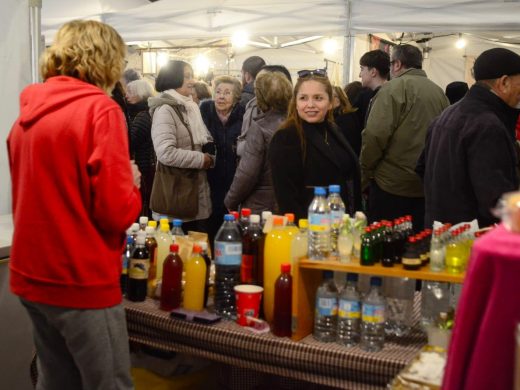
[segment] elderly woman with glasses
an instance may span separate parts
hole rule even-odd
[[[269,148],[269,157],[275,194],[279,213],[294,212],[297,218],[306,218],[308,208],[313,198],[313,188],[319,186],[327,187],[332,184],[341,185],[341,196],[349,213],[360,209],[360,177],[359,166],[356,155],[334,123],[332,111],[333,107],[333,88],[323,69],[312,71],[305,70],[297,73],[299,77],[294,89],[286,120],[274,135]]]
[[[220,226],[227,211],[224,205],[224,198],[230,187],[237,167],[237,157],[236,150],[237,138],[240,134],[244,112],[244,107],[239,104],[242,87],[239,80],[230,76],[219,76],[214,81],[214,99],[203,101],[200,106],[201,113],[205,123],[214,140],[216,148],[216,158],[215,167],[208,172],[208,178],[211,190],[211,196],[213,212],[210,218],[208,231],[211,242]]]

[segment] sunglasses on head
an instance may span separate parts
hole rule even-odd
[[[317,69],[313,70],[301,70],[297,72],[297,74],[299,78],[303,78],[312,76],[327,77],[327,73],[326,69]]]

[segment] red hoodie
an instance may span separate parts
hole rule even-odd
[[[140,191],[134,186],[128,153],[128,141],[122,110],[100,88],[71,77],[60,76],[48,79],[45,83],[31,85],[22,92],[20,99],[20,116],[14,124],[7,140],[12,183],[14,230],[10,262],[10,283],[12,292],[31,301],[57,306],[75,308],[103,308],[113,306],[121,302],[120,286],[121,260],[125,229],[136,219],[140,209]]]

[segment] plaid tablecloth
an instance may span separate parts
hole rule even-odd
[[[405,338],[388,338],[382,351],[374,353],[365,352],[358,347],[347,348],[334,343],[324,343],[316,341],[311,335],[298,342],[274,336],[270,333],[262,334],[254,334],[230,321],[225,321],[212,325],[197,324],[170,318],[169,313],[159,310],[157,301],[148,299],[141,303],[125,301],[129,337],[132,342],[160,349],[185,353],[242,368],[338,388],[369,389],[380,389],[390,382],[411,360],[426,343],[425,336],[416,328]],[[414,307],[414,318],[417,323],[421,298],[417,294]]]

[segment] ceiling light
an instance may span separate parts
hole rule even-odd
[[[323,43],[323,49],[324,53],[330,55],[330,54],[334,54],[337,50],[338,46],[336,40],[329,38],[327,39],[325,39]]]
[[[249,38],[248,34],[244,31],[238,31],[233,34],[233,35],[231,39],[233,47],[240,48],[244,47],[247,45]]]
[[[456,48],[459,49],[463,49],[466,45],[466,41],[463,37],[462,39],[462,34],[459,34],[459,37],[455,44]]]
[[[196,75],[201,76],[205,75],[209,72],[210,64],[209,59],[205,56],[201,54],[197,56],[194,62],[194,71]]]
[[[157,71],[161,70],[159,69],[161,68],[167,64],[169,60],[169,54],[166,52],[159,52],[157,55]]]

